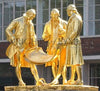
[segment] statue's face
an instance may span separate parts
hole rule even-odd
[[[67,10],[67,15],[70,16],[73,14],[73,10]]]
[[[34,19],[36,15],[34,14],[30,14],[29,16],[28,14],[28,19],[31,20],[33,20]]]
[[[58,13],[52,12],[51,13],[51,18],[55,20],[57,20],[59,16]]]
[[[76,8],[75,5],[72,4],[68,6],[67,9],[67,15],[70,16],[74,13],[76,12]]]

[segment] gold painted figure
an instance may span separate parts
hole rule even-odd
[[[17,18],[13,20],[9,26],[7,27],[6,32],[7,36],[7,40],[11,43],[7,49],[6,54],[11,60],[10,64],[15,67],[16,67],[16,74],[19,81],[19,85],[21,86],[25,86],[25,84],[22,79],[21,72],[21,67],[30,67],[31,69],[31,71],[37,83],[35,84],[37,85],[41,85],[42,83],[42,79],[39,79],[38,73],[37,70],[36,65],[30,62],[25,61],[24,58],[25,51],[33,47],[37,48],[38,46],[37,39],[36,41],[36,36],[34,30],[34,26],[32,22],[33,18],[34,19],[36,15],[36,13],[34,9],[30,9],[25,13],[24,13],[22,17]],[[15,30],[15,33],[12,31]]]
[[[64,41],[61,43],[61,46],[66,45],[66,54],[65,52],[66,59],[62,60],[65,61],[62,65],[60,62],[57,74],[53,81],[51,83],[53,86],[59,78],[61,74],[61,72],[65,70],[67,65],[67,67],[70,66],[71,66],[71,78],[68,82],[62,83],[65,85],[81,85],[83,84],[82,77],[81,69],[81,65],[85,64],[84,63],[82,55],[81,42],[80,37],[80,33],[82,29],[82,19],[75,6],[75,5],[72,4],[67,7],[67,12],[68,16],[70,16],[67,27],[66,32],[65,44]],[[77,75],[77,79],[75,82],[75,72]]]
[[[56,77],[57,73],[57,66],[60,61],[62,61],[63,64],[63,57],[66,57],[62,54],[65,52],[65,48],[63,47],[62,46],[61,50],[57,50],[57,44],[58,42],[63,40],[64,37],[65,39],[67,24],[67,22],[63,20],[58,16],[60,16],[59,11],[58,9],[54,8],[53,10],[52,8],[51,15],[51,19],[46,23],[42,37],[44,41],[48,41],[47,54],[51,55],[55,55],[56,53],[57,57],[51,61],[46,63],[45,66],[47,67],[48,66],[52,66],[52,71],[54,78]],[[66,69],[65,69],[62,75],[64,80],[63,83],[65,81],[66,83]],[[56,84],[58,84],[59,83],[57,79],[55,83]],[[62,51],[63,49],[63,53]]]
[[[70,18],[69,17],[68,23],[66,37],[66,64],[67,66],[71,66],[71,76],[70,80],[65,84],[74,85],[82,85],[83,83],[82,78],[81,65],[85,64],[84,63],[82,55],[81,42],[80,37],[80,33],[82,29],[82,19],[76,8],[74,4],[70,4],[67,8],[67,13]],[[75,82],[75,74],[77,74],[77,79]]]

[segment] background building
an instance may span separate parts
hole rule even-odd
[[[68,20],[68,17],[66,11],[68,4],[74,3],[83,18],[83,29],[81,34],[82,46],[85,63],[85,64],[83,67],[83,74],[84,84],[100,86],[100,0],[0,0],[0,91],[3,90],[3,86],[8,85],[17,85],[18,82],[15,73],[14,68],[9,65],[10,60],[6,57],[5,52],[9,44],[7,40],[6,39],[5,30],[9,23],[14,19],[18,17],[23,15],[24,12],[29,9],[32,8],[36,9],[37,13],[36,19],[33,21],[35,25],[35,28],[39,43],[39,46],[43,47],[44,51],[46,49],[47,43],[43,41],[41,37],[43,32],[43,29],[45,24],[50,18],[50,13],[53,8],[57,8],[60,10],[61,18],[65,19],[63,20]],[[46,68],[45,69],[43,64],[42,66],[38,66],[39,70],[40,77],[44,77],[45,78],[47,82],[49,82],[53,79],[52,77],[52,73],[50,67]],[[34,84],[34,79],[31,74],[29,69],[23,68],[22,74],[23,76],[23,80],[28,84]]]

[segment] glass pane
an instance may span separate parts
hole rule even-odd
[[[95,9],[95,17],[96,19],[100,19],[100,6],[96,6]]]
[[[24,9],[25,5],[25,2],[16,2],[15,5],[15,16],[16,18],[23,15],[24,11],[25,13],[25,7]]]
[[[95,6],[89,6],[88,9],[89,9],[88,13],[89,17],[88,16],[89,20],[95,20]]]
[[[15,11],[24,11],[24,2],[16,2],[15,5]]]
[[[42,0],[43,5],[43,9],[48,9],[49,7],[49,0]]]
[[[55,0],[51,0],[51,8],[55,8],[55,4],[56,4]]]
[[[87,5],[91,6],[95,5],[95,0],[89,0],[89,4]]]
[[[15,14],[15,16],[16,18],[20,16],[20,12],[16,11]]]
[[[90,77],[97,77],[97,68],[96,70],[97,66],[96,68],[97,65],[95,64],[91,64],[90,67]]]
[[[60,10],[61,6],[61,0],[51,0],[51,10],[54,8],[56,8]]]
[[[77,9],[79,13],[82,17],[83,19],[83,7],[77,7]]]
[[[68,4],[73,4],[73,0],[68,0]]]
[[[96,4],[100,4],[100,0],[95,0],[95,2]]]
[[[90,64],[90,85],[97,86],[99,86],[100,88],[100,64]]]
[[[0,4],[0,26],[2,26],[2,4]]]
[[[27,10],[32,8],[35,9],[36,9],[36,0],[26,0],[26,8]]]
[[[100,35],[100,21],[96,21],[95,24],[95,33],[96,35]]]
[[[15,14],[16,19],[17,18],[23,15],[24,11],[16,11]]]
[[[0,27],[0,40],[2,40],[2,27]]]
[[[67,14],[66,9],[63,9],[63,18],[64,20],[68,20],[68,18]]]
[[[90,77],[100,77],[100,64],[91,64],[90,67]]]
[[[43,24],[39,24],[38,30],[40,30],[36,33],[38,34],[38,39],[41,39],[43,31],[43,27],[44,29]]]
[[[56,8],[61,8],[61,0],[56,0]]]
[[[76,7],[77,6],[83,6],[83,0],[75,0]]]
[[[13,3],[5,2],[4,5],[4,25],[6,26],[10,23],[13,18]]]
[[[89,26],[89,27],[88,31],[89,29],[88,34],[90,35],[94,35],[95,33],[94,34],[95,28],[95,22],[94,21],[90,21],[88,22]]]
[[[43,23],[46,23],[49,19],[49,10],[43,10]]]
[[[95,86],[99,86],[100,84],[100,78],[91,78],[90,81],[90,85]]]
[[[63,0],[63,7],[66,7],[66,9],[69,4],[73,4],[73,0]]]

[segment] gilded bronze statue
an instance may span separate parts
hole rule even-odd
[[[59,62],[63,63],[61,65],[64,63],[63,60],[65,56],[61,54],[64,53],[65,53],[65,47],[59,48],[58,49],[58,45],[57,43],[61,41],[65,38],[67,25],[67,22],[61,19],[60,17],[59,10],[55,8],[53,10],[52,8],[51,15],[51,19],[45,24],[44,31],[42,37],[44,41],[48,41],[47,54],[51,55],[55,55],[56,53],[56,57],[51,61],[46,63],[45,66],[48,67],[46,66],[51,66],[52,68],[53,77],[55,78],[57,75],[57,70],[58,70],[57,66],[59,63]],[[65,83],[67,81],[66,76],[66,69],[64,69],[63,72],[59,73],[62,74],[63,78],[63,83]],[[58,84],[59,83],[57,79],[55,83],[56,84]]]
[[[82,65],[84,64],[82,53],[81,44],[80,35],[82,28],[82,18],[80,14],[78,12],[75,5],[73,4],[69,4],[71,5],[68,5],[67,9],[67,13],[70,18],[69,17],[68,23],[66,37],[66,64],[67,66],[71,66],[71,76],[70,80],[65,84],[74,85],[82,85],[83,83],[82,77],[81,66]],[[75,80],[75,74],[77,74],[77,80]]]
[[[19,85],[21,86],[25,86],[26,85],[23,81],[21,74],[21,67],[30,67],[31,69],[31,71],[36,81],[36,85],[46,85],[48,84],[44,83],[46,81],[42,78],[39,78],[38,72],[36,66],[36,64],[45,64],[46,68],[47,66],[51,66],[54,79],[53,80],[49,85],[52,85],[59,84],[59,82],[58,80],[62,74],[63,80],[63,85],[82,85],[83,83],[82,76],[81,67],[84,63],[82,55],[81,42],[80,37],[80,33],[82,29],[82,19],[76,8],[74,4],[70,4],[67,8],[67,13],[69,17],[69,18],[68,22],[60,18],[60,14],[58,9],[54,8],[51,12],[51,18],[45,25],[42,37],[44,41],[48,41],[47,51],[47,55],[45,52],[44,53],[41,47],[38,47],[38,43],[36,37],[34,29],[34,26],[32,22],[36,15],[36,13],[34,9],[30,9],[25,13],[24,13],[22,17],[17,18],[12,21],[10,25],[6,28],[7,39],[10,43],[9,47],[7,49],[6,54],[11,60],[10,64],[14,67],[16,67],[16,74],[19,81]],[[66,70],[67,72],[67,67],[71,67],[71,77],[67,82]],[[75,74],[77,74],[77,80],[75,80]],[[15,32],[12,31],[15,30]]]
[[[71,67],[71,76],[70,80],[69,80],[66,82],[62,84],[67,85],[82,85],[83,83],[82,78],[81,65],[85,64],[84,63],[82,55],[81,42],[80,37],[80,33],[82,29],[82,19],[76,8],[74,4],[70,4],[67,8],[67,12],[68,16],[70,16],[69,20],[68,21],[67,29],[66,30],[66,35],[64,39],[65,40],[61,42],[63,43],[60,43],[61,46],[65,46],[64,45],[66,46],[66,50],[65,54],[66,58],[63,59],[64,64],[63,62],[63,64],[59,63],[59,66],[57,74],[53,81],[51,83],[52,85],[56,83],[56,82],[59,78],[60,77],[60,73],[65,69],[66,69],[66,65],[67,67]],[[75,74],[77,74],[77,79],[75,82]],[[57,43],[59,44],[59,42]]]
[[[7,27],[6,31],[7,39],[10,43],[9,47],[7,49],[6,54],[11,60],[10,64],[14,67],[16,67],[16,74],[19,82],[19,86],[24,86],[26,85],[23,81],[21,74],[21,67],[30,67],[31,69],[31,71],[36,81],[36,85],[41,85],[42,83],[42,79],[39,79],[39,78],[36,66],[34,63],[25,61],[24,56],[25,53],[28,49],[33,48],[38,48],[38,42],[37,42],[35,33],[34,28],[34,24],[32,22],[33,18],[34,19],[36,15],[36,11],[34,9],[30,9],[25,13],[24,13],[22,17],[17,18],[13,20],[9,26]],[[13,30],[15,30],[15,33],[13,33]]]

